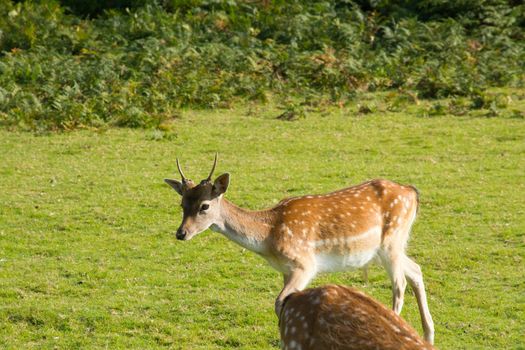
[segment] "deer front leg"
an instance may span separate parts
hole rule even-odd
[[[285,298],[290,294],[299,291],[303,290],[314,276],[315,272],[309,269],[301,268],[297,268],[287,275],[284,275],[284,287],[278,296],[275,302],[275,311],[278,317],[280,316],[280,312]]]
[[[368,267],[369,265],[368,264],[366,265],[362,268],[363,280],[365,284],[368,284],[369,280],[368,273]]]

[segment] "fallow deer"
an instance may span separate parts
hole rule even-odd
[[[283,300],[292,292],[303,290],[317,273],[337,271],[364,267],[377,256],[388,273],[393,285],[393,309],[398,315],[402,309],[407,279],[415,293],[426,340],[432,343],[434,336],[434,326],[428,306],[421,268],[405,254],[410,229],[415,219],[419,203],[418,194],[414,187],[401,185],[387,180],[374,180],[326,194],[301,196],[285,199],[272,208],[258,211],[251,211],[240,208],[224,198],[231,177],[227,172],[219,176],[212,182],[212,176],[217,163],[217,154],[208,177],[197,184],[185,177],[177,160],[177,165],[182,181],[168,179],[164,180],[182,196],[183,220],[176,233],[177,240],[188,240],[208,228],[221,233],[233,241],[265,258],[271,266],[282,273],[284,278],[284,287],[276,299],[275,310],[278,316]]]
[[[355,289],[343,286],[333,285],[329,285],[290,294],[285,298],[279,318],[281,345],[283,350],[315,350],[319,349],[332,350],[429,350],[434,349],[430,343],[422,340],[414,329],[395,313],[365,294]]]

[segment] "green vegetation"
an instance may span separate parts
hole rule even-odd
[[[421,192],[422,205],[408,249],[424,270],[430,306],[436,323],[436,345],[441,349],[523,349],[523,330],[525,326],[524,262],[525,258],[525,210],[523,205],[525,157],[525,127],[523,118],[450,115],[451,100],[424,101],[401,112],[388,111],[388,95],[374,95],[344,109],[330,107],[321,112],[310,111],[299,121],[281,121],[274,118],[283,111],[256,104],[228,111],[184,111],[171,130],[113,129],[97,132],[83,131],[35,136],[29,133],[0,131],[0,323],[0,349],[278,349],[277,320],[273,313],[273,300],[280,290],[282,278],[256,255],[241,248],[220,235],[207,231],[188,242],[177,242],[172,234],[180,223],[179,197],[161,179],[175,175],[175,156],[180,157],[187,175],[197,180],[207,175],[215,150],[221,153],[217,173],[229,171],[233,179],[227,197],[239,205],[254,209],[269,206],[285,196],[325,192],[378,176],[416,185]],[[314,285],[336,282],[356,286],[389,305],[391,284],[382,268],[374,267],[368,285],[364,285],[359,272],[328,275],[316,279]],[[420,331],[420,322],[414,297],[407,293],[403,316]],[[514,97],[511,108],[524,110],[525,100]],[[502,95],[520,95],[507,89]],[[439,111],[438,118],[427,113],[432,110]]]
[[[277,349],[279,342],[273,302],[283,284],[280,276],[261,259],[216,234],[205,232],[189,242],[177,242],[172,234],[180,222],[179,198],[161,179],[174,174],[176,156],[181,158],[187,175],[197,180],[208,171],[215,150],[221,155],[218,170],[231,172],[232,182],[227,197],[241,206],[254,209],[269,206],[286,196],[324,192],[380,176],[419,187],[423,202],[408,251],[423,268],[439,349],[524,349],[525,291],[525,210],[523,204],[525,160],[525,7],[519,0],[382,0],[292,1],[146,0],[50,0],[30,1],[0,0],[0,335],[1,349]],[[386,304],[390,304],[390,284],[382,268],[375,267],[366,286],[357,272],[319,276],[314,286],[331,282],[357,286]],[[420,331],[420,322],[414,298],[407,294],[403,316]]]
[[[443,0],[357,1],[227,1],[205,0],[125,1],[22,1],[0,0],[0,125],[13,129],[36,131],[114,126],[157,127],[178,116],[182,107],[203,108],[229,107],[238,100],[251,100],[276,103],[287,109],[290,103],[321,104],[341,104],[360,97],[362,93],[396,89],[420,99],[462,96],[468,99],[467,106],[479,106],[479,102],[487,100],[484,89],[496,86],[523,87],[525,80],[525,5],[516,0],[466,0],[453,2]]]

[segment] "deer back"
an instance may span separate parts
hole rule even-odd
[[[280,332],[283,349],[298,349],[307,350],[312,349],[350,350],[354,349],[365,350],[372,349],[395,350],[409,350],[434,349],[431,345],[421,339],[415,330],[400,317],[370,297],[352,288],[334,285],[329,285],[322,287],[310,289],[289,295],[286,299],[280,315]]]

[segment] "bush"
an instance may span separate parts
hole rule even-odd
[[[522,86],[524,82],[524,5],[503,0],[450,2],[442,0],[410,1],[276,1],[272,2],[196,0],[136,1],[62,1],[16,2],[0,0],[0,124],[31,129],[65,129],[105,125],[140,127],[156,126],[175,115],[180,107],[211,108],[227,106],[237,98],[264,100],[270,95],[324,95],[335,101],[350,97],[360,90],[368,91],[398,88],[415,91],[422,98],[478,95],[488,86]]]

